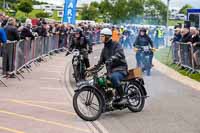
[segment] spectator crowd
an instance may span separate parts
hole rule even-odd
[[[83,33],[87,38],[90,45],[100,44],[100,32],[102,28],[107,27],[112,29],[113,33],[112,40],[119,42],[125,48],[132,48],[141,27],[145,27],[142,25],[121,25],[123,26],[97,24],[93,25],[89,23],[83,22],[76,25],[66,24],[62,24],[58,22],[49,22],[44,19],[39,19],[36,25],[33,24],[31,19],[27,19],[23,24],[17,21],[15,18],[7,16],[1,12],[0,14],[0,55],[3,59],[3,75],[7,75],[14,70],[14,64],[10,63],[13,55],[9,53],[13,50],[7,48],[7,43],[15,41],[30,39],[33,40],[38,36],[45,37],[53,35],[59,35],[59,44],[58,44],[60,48],[64,47],[68,48],[74,35],[73,31],[76,27],[80,27],[83,31]],[[179,42],[186,43],[194,48],[192,55],[192,59],[193,58],[196,66],[200,66],[200,42],[199,31],[196,27],[191,27],[189,23],[186,23],[183,28],[179,25],[175,26],[175,28],[167,30],[167,29],[161,26],[146,26],[147,33],[152,40],[155,48],[159,48],[160,46],[164,46],[168,41],[166,40],[166,36],[173,36],[172,40],[172,44],[175,44],[175,42]],[[177,53],[181,51],[182,52],[190,51],[190,48],[186,48],[186,51],[176,50],[173,51],[173,54]],[[174,57],[174,62],[178,59]],[[187,56],[187,54],[184,55]]]

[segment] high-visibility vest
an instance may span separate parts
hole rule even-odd
[[[164,36],[164,31],[160,29],[158,29],[158,38],[163,38]]]

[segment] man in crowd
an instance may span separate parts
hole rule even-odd
[[[10,75],[10,71],[11,73],[14,69],[14,64],[13,60],[14,54],[14,43],[10,43],[6,45],[5,45],[3,49],[4,49],[3,52],[3,74],[6,75],[10,77],[15,77],[12,75]],[[5,25],[5,29],[8,41],[18,41],[20,40],[19,33],[16,26],[16,20],[13,18],[9,18],[6,27]]]

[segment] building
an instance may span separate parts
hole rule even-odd
[[[186,20],[186,16],[183,14],[181,14],[179,13],[180,9],[178,8],[173,8],[171,9],[170,10],[170,19],[177,20]]]
[[[190,21],[192,26],[200,28],[200,9],[188,9],[187,12],[187,20],[189,20]]]

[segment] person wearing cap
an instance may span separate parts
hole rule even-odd
[[[108,76],[112,83],[114,88],[117,90],[118,96],[117,100],[115,101],[119,104],[123,104],[128,101],[122,96],[124,95],[123,88],[121,85],[121,81],[127,76],[128,67],[127,63],[123,49],[120,44],[112,40],[112,32],[110,29],[106,28],[105,28],[101,30],[100,35],[101,40],[104,44],[104,47],[101,53],[99,62],[98,63],[95,67],[97,67],[97,68],[105,64],[107,70]]]
[[[179,43],[182,37],[181,33],[181,29],[180,28],[177,24],[174,28],[175,30],[174,37],[171,39],[172,43],[172,48],[173,46],[172,50],[173,58],[173,63],[175,63],[179,61],[178,58],[179,60],[178,55],[179,44],[178,41]]]
[[[174,36],[172,40],[172,43],[179,42],[180,41],[182,36],[181,35],[181,31],[180,27],[176,26],[175,27],[175,31]]]

